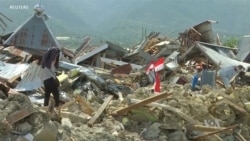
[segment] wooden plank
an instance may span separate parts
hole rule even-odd
[[[87,124],[88,124],[89,127],[92,127],[95,122],[103,112],[107,106],[113,98],[113,95],[110,95],[105,101],[102,105],[98,110],[96,114],[89,120]]]
[[[77,100],[72,100],[66,103],[59,107],[62,109],[67,107],[77,102],[75,101]]]
[[[101,58],[99,58],[101,62],[101,63],[100,67],[104,69],[105,65],[104,62],[101,61]],[[105,58],[106,56],[106,52],[103,52],[102,57]]]
[[[61,83],[66,80],[68,79],[68,74],[63,73],[58,76],[57,77],[60,83]]]
[[[21,77],[22,74],[19,74],[14,76],[8,80],[8,83],[12,83],[20,77]]]
[[[131,64],[127,64],[119,66],[118,67],[111,70],[111,73],[112,75],[117,74],[130,74],[131,70],[132,72],[132,68]]]
[[[33,111],[26,109],[23,109],[16,111],[7,116],[6,119],[10,124],[13,124],[30,115],[34,112]]]
[[[149,102],[148,106],[160,107],[167,110],[172,112],[178,116],[182,118],[188,122],[192,124],[201,124],[200,122],[195,120],[191,117],[184,113],[180,110],[171,106],[165,104],[161,104],[154,102],[150,103]],[[141,100],[133,99],[131,99],[131,102],[134,103],[138,103],[142,102]]]
[[[164,92],[160,94],[155,94],[155,96],[150,97],[143,100],[139,102],[124,108],[116,111],[112,114],[116,115],[126,115],[130,110],[138,108],[146,105],[152,102],[165,98],[173,94],[170,92]]]
[[[236,134],[239,138],[241,141],[247,141],[241,134],[240,132],[242,131],[240,130],[236,132]]]
[[[209,136],[219,133],[224,132],[224,131],[232,129],[238,126],[239,125],[234,125],[220,130],[218,131],[208,133],[191,138],[195,140],[201,139],[204,139]]]
[[[189,130],[196,131],[211,132],[219,131],[227,128],[223,127],[209,127],[201,125],[188,125],[185,127]]]
[[[92,115],[94,112],[93,108],[89,105],[83,97],[79,95],[75,96],[75,99],[77,103],[81,105],[83,112],[88,113],[86,114]]]
[[[225,99],[222,100],[230,106],[242,113],[245,114],[249,113],[243,108],[235,104],[227,99],[223,98]]]

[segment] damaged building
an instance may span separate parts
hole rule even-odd
[[[91,45],[91,37],[85,37],[81,46],[73,50],[65,48],[60,46],[46,22],[47,16],[39,4],[33,15],[12,33],[2,37],[4,41],[1,45],[0,59],[0,112],[0,140],[48,141],[86,141],[93,140],[138,141],[143,140],[156,141],[187,141],[191,140],[218,141],[232,141],[236,140],[243,141],[250,140],[249,132],[250,128],[249,122],[250,102],[249,88],[248,83],[236,83],[230,92],[226,91],[223,82],[217,78],[217,72],[224,67],[241,65],[246,68],[245,72],[247,76],[248,60],[247,43],[243,44],[239,50],[223,46],[218,41],[213,32],[212,23],[218,23],[210,20],[200,23],[181,33],[178,39],[170,39],[157,32],[152,32],[148,35],[137,45],[129,49],[123,48],[108,41],[99,45]],[[51,45],[61,49],[60,63],[57,72],[57,77],[60,82],[60,105],[58,109],[54,108],[53,99],[50,100],[49,106],[43,106],[44,96],[44,87],[39,75],[42,70],[40,63],[42,56]],[[197,91],[191,91],[191,84],[196,68],[194,64],[198,62],[203,64],[203,68],[200,81],[201,90]],[[159,78],[160,86],[160,92],[155,92],[156,78]],[[240,81],[236,75],[233,81]]]

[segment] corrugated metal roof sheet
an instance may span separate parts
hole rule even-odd
[[[220,65],[220,67],[225,67],[235,65],[240,65],[240,64],[244,66],[246,68],[248,68],[250,65],[250,64],[243,62],[233,59],[230,58],[222,55],[212,49],[209,48],[204,46],[201,44],[197,43],[197,46],[196,47],[208,57],[211,61],[217,65],[221,64]]]
[[[98,47],[97,47],[89,52],[88,52],[85,54],[84,54],[81,56],[75,59],[75,64],[77,64],[89,58],[90,57],[91,57],[96,54],[108,48],[108,44],[105,44],[105,45]]]
[[[42,85],[43,87],[43,80],[41,80],[42,69],[41,66],[40,66],[36,64],[30,64],[29,68],[28,69],[24,74],[21,81],[18,84],[15,89],[17,91],[29,91],[37,89],[41,87]]]
[[[200,44],[201,44],[206,47],[210,48],[216,51],[222,55],[227,57],[236,59],[237,58],[233,52],[234,51],[238,50],[236,49],[223,46],[216,45],[214,44],[210,44],[202,42],[196,42]]]
[[[43,16],[38,16],[35,14],[31,17],[19,27],[15,30],[13,34],[4,42],[4,45],[10,46],[11,45],[18,47],[30,48],[35,49],[47,50],[48,48],[52,46],[59,47],[59,44],[52,33],[47,24],[45,21],[45,17]]]
[[[201,41],[211,43],[215,42],[214,41],[214,37],[211,23],[217,23],[214,21],[208,20],[206,21],[205,21],[199,24],[194,26],[193,28],[198,31],[201,35]]]
[[[239,48],[237,55],[236,55],[239,60],[244,61],[245,61],[246,57],[249,55],[250,51],[250,36],[244,36],[240,43]],[[246,60],[246,62],[249,62],[250,60]]]
[[[102,62],[110,63],[114,63],[116,65],[122,66],[120,65],[130,64],[127,62],[125,62],[111,59],[107,58],[100,57],[100,58]],[[134,69],[138,69],[138,70],[142,68],[142,66],[141,65],[131,64],[132,68]]]
[[[0,61],[0,77],[5,79],[8,80],[14,77],[14,76],[22,74],[22,73],[28,69],[29,65],[27,64],[11,64]]]

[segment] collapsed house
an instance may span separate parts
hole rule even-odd
[[[216,73],[220,67],[242,64],[247,69],[249,65],[245,59],[237,59],[236,49],[229,48],[215,43],[211,24],[213,21],[205,21],[181,33],[177,41],[162,36],[157,32],[152,32],[143,39],[141,43],[130,49],[125,49],[108,41],[100,45],[91,45],[91,37],[84,38],[83,44],[74,51],[60,46],[46,23],[47,16],[43,12],[42,7],[38,5],[35,10],[35,14],[6,38],[1,48],[0,77],[0,109],[1,113],[0,120],[0,140],[24,140],[30,141],[35,140],[40,141],[49,140],[53,141],[66,140],[122,140],[150,140],[173,141],[204,140],[208,141],[221,140],[249,140],[249,126],[250,98],[247,85],[236,87],[230,94],[226,94],[222,83],[216,79]],[[53,110],[53,99],[48,107],[43,107],[43,84],[38,77],[41,70],[39,62],[43,54],[51,45],[61,48],[62,55],[57,76],[61,84],[60,89],[61,93],[60,100],[61,106],[59,110]],[[164,57],[164,68],[159,71],[161,83],[161,93],[153,93],[154,82],[150,81],[146,70],[149,64],[159,59]],[[201,86],[201,91],[196,92],[190,91],[190,85],[194,68],[192,64],[198,60],[202,61],[206,66],[202,73]],[[238,53],[241,54],[246,47],[244,45]]]

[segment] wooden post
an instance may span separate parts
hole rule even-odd
[[[7,116],[6,119],[7,120],[9,124],[13,124],[21,120],[22,119],[26,118],[27,117],[32,114],[33,114],[33,111],[26,109],[22,109],[17,111],[16,111]]]

